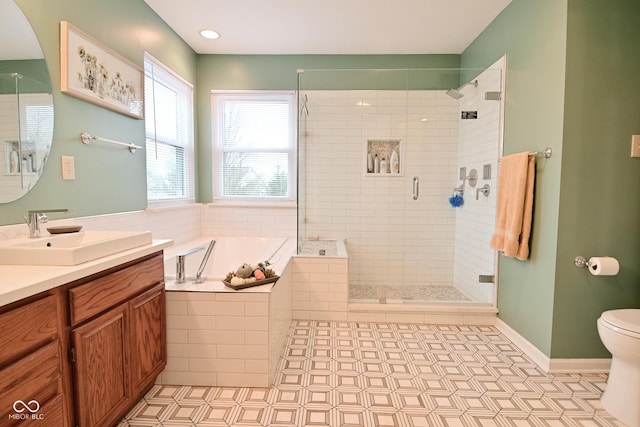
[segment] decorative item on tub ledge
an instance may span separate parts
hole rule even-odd
[[[256,264],[243,263],[235,272],[229,272],[223,282],[226,286],[236,290],[276,282],[279,278],[272,269],[266,268],[271,264],[267,261]]]

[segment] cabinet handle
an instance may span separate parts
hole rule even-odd
[[[419,179],[417,176],[413,178],[413,195],[412,193],[413,200],[417,200],[419,196]]]

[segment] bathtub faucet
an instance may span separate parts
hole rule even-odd
[[[184,283],[186,280],[186,275],[185,260],[188,255],[198,252],[205,249],[204,247],[196,247],[176,255],[176,283]],[[214,245],[215,245],[215,240],[212,240],[204,256],[196,275],[196,279],[195,283],[202,283],[202,273],[207,262],[209,258]]]
[[[203,258],[196,274],[195,282],[196,284],[201,283],[205,280],[202,279],[202,274],[207,263],[210,257],[212,251],[216,243],[216,241],[215,240],[211,240]]]

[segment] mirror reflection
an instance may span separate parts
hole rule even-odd
[[[9,40],[13,42],[0,44],[0,203],[7,203],[18,199],[27,193],[34,186],[41,175],[49,154],[53,133],[53,118],[54,114],[51,85],[42,51],[35,35],[28,21],[13,0],[0,0],[0,36],[2,40]]]

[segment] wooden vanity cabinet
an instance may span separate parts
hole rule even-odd
[[[116,423],[142,396],[153,384],[156,377],[163,370],[166,363],[166,309],[162,252],[98,277],[94,277],[68,285],[71,356],[75,402],[76,424],[80,427],[110,426]]]
[[[58,299],[54,290],[36,295],[0,308],[0,426],[21,426],[41,423],[41,425],[58,426],[70,425],[68,400],[69,396],[65,381],[66,371],[62,356],[63,342],[61,331],[62,327]]]

